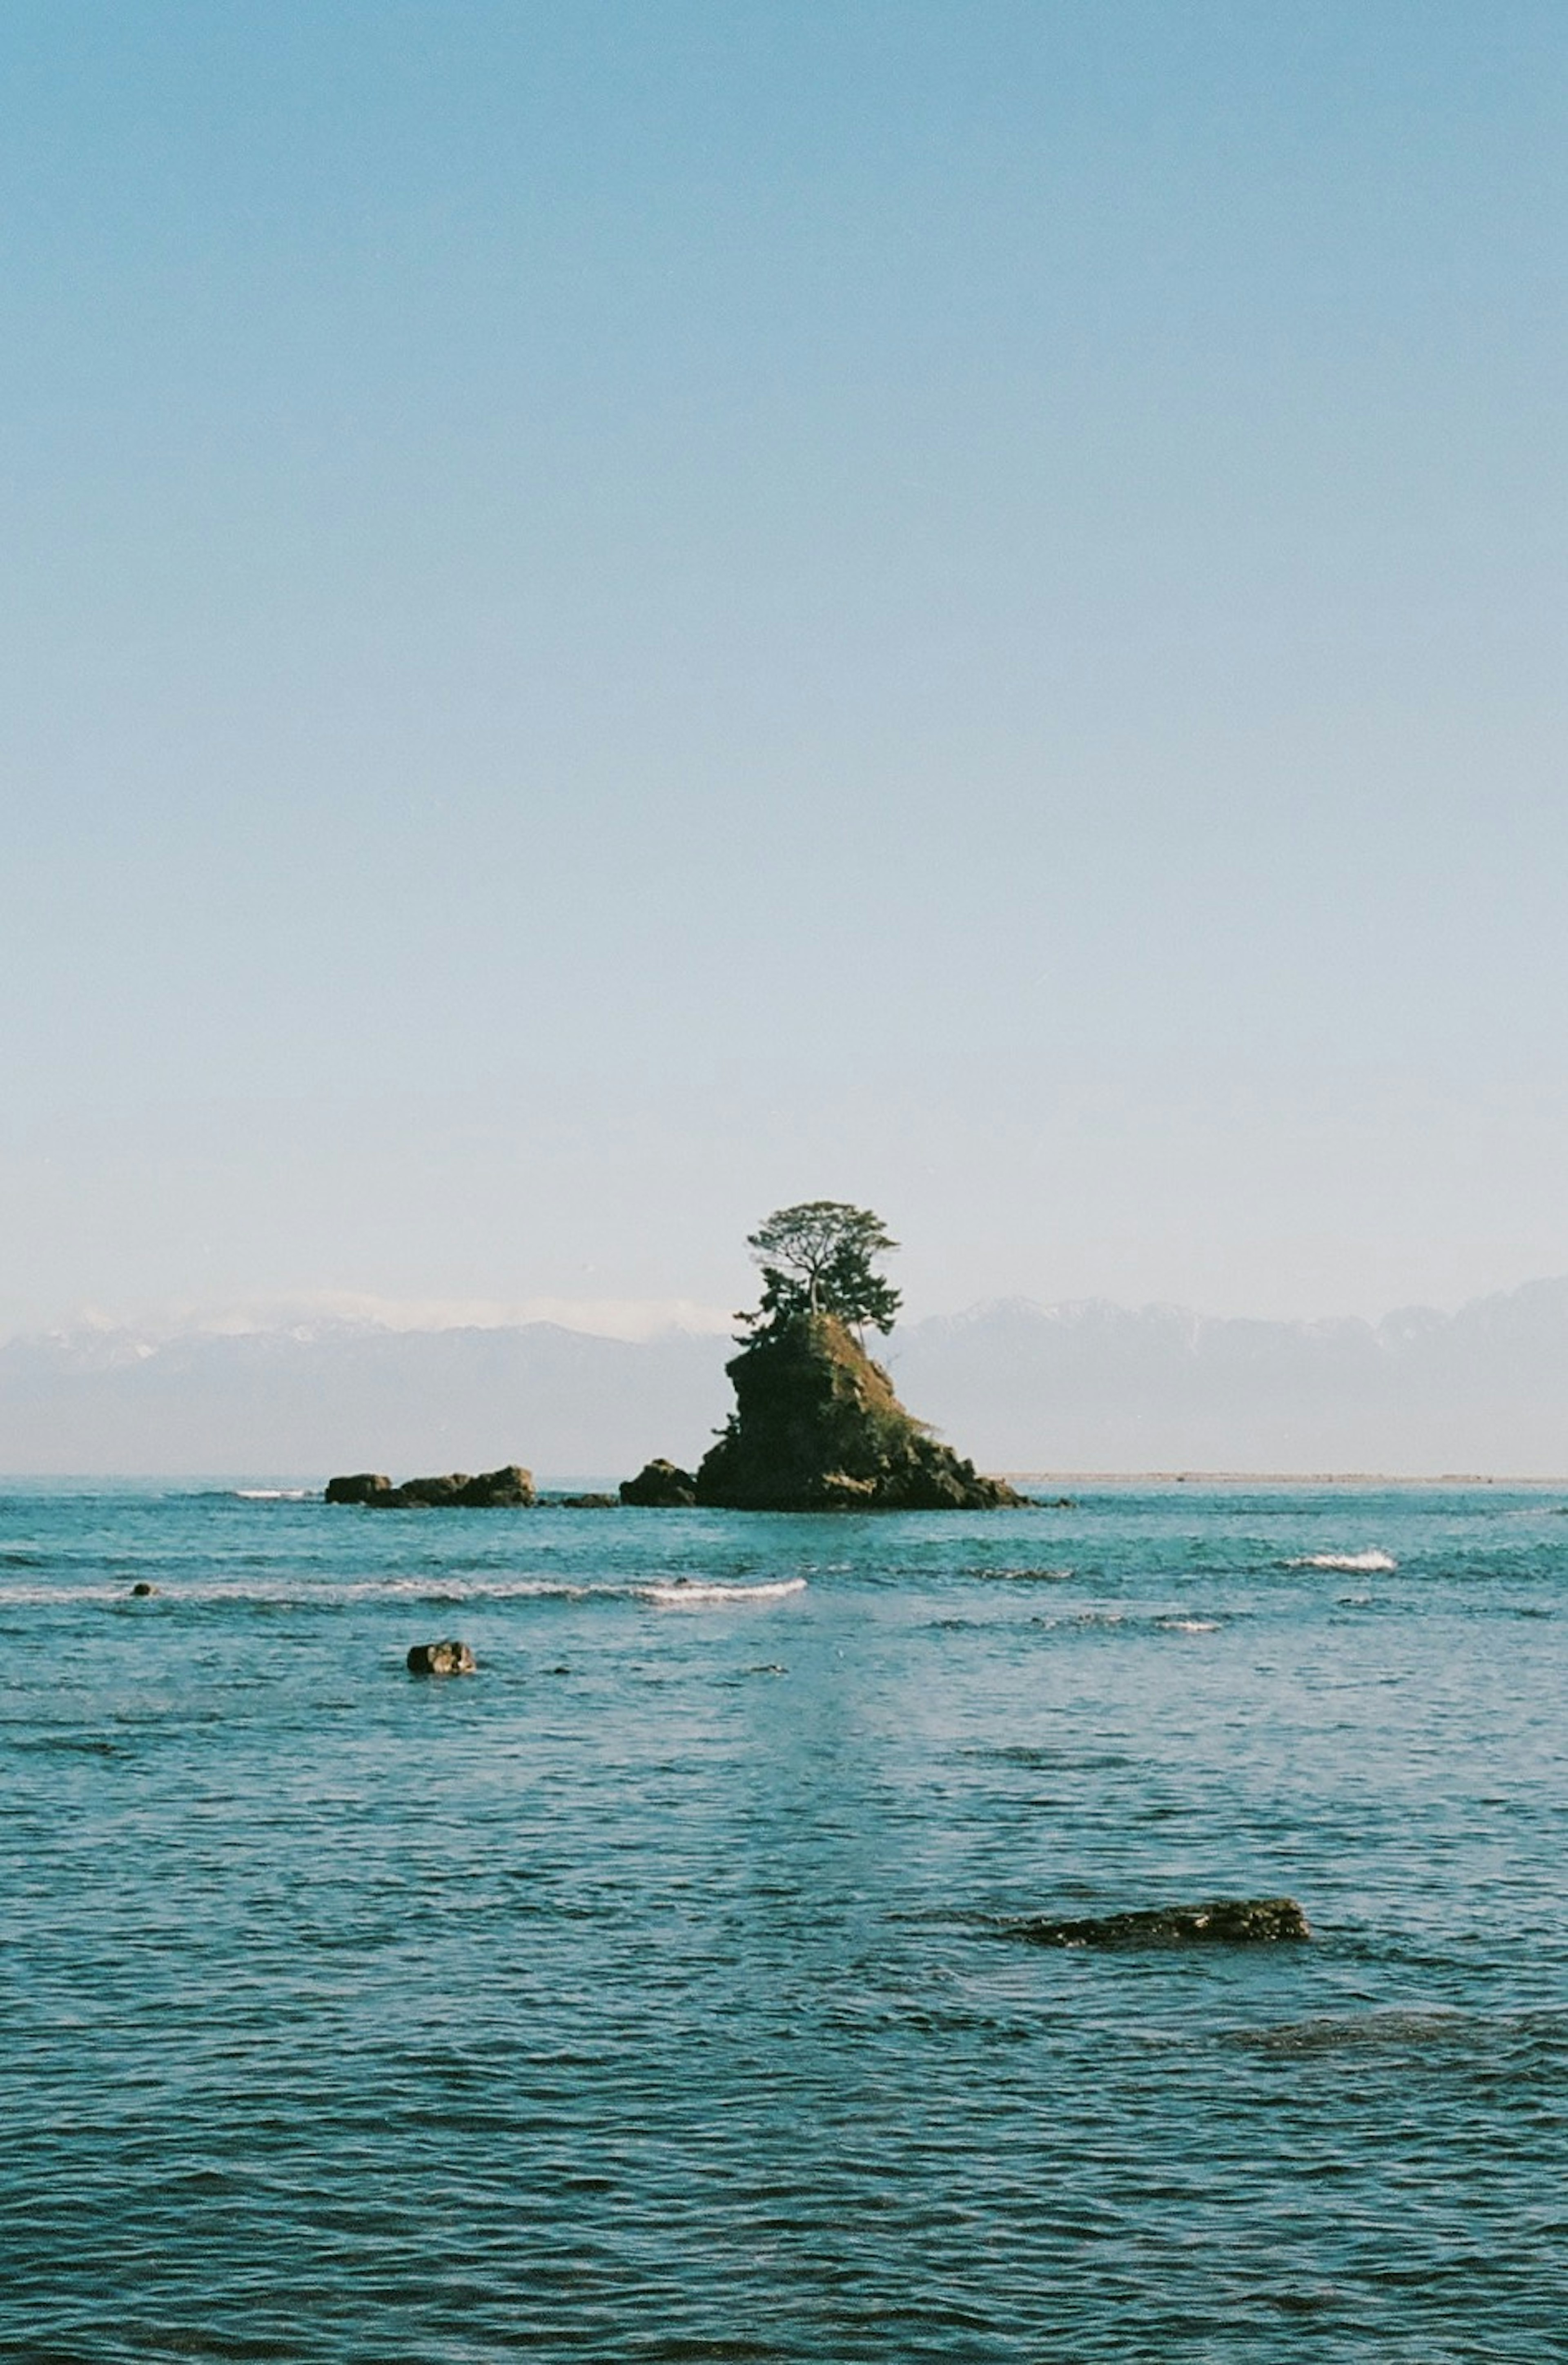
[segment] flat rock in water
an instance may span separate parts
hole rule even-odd
[[[476,1663],[472,1647],[456,1638],[412,1645],[407,1655],[408,1671],[414,1676],[442,1676],[469,1674],[476,1672]]]
[[[1006,1933],[1035,1944],[1060,1947],[1128,1948],[1211,1944],[1241,1945],[1307,1940],[1312,1933],[1301,1906],[1290,1898],[1256,1900],[1218,1900],[1187,1907],[1171,1907],[1070,1920],[1034,1919],[1008,1923]]]

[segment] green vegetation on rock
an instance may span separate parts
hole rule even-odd
[[[902,1302],[901,1295],[873,1268],[872,1258],[894,1251],[898,1246],[874,1212],[844,1203],[818,1199],[775,1211],[746,1241],[764,1277],[759,1309],[737,1317],[752,1331],[770,1331],[801,1315],[830,1315],[863,1332],[868,1327],[885,1334],[891,1329]]]

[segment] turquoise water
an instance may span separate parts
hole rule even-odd
[[[0,1504],[6,2083],[0,2159],[0,2356],[39,2365],[182,2357],[445,2365],[487,2359],[941,2360],[1551,2359],[1564,2355],[1568,1906],[1564,1900],[1568,1524],[1549,1492],[1105,1490],[1065,1508],[967,1518],[788,1519],[688,1512],[370,1513],[214,1492],[12,1490]],[[1310,1947],[1133,1955],[1036,1950],[1003,1934],[1005,1917],[1275,1891],[1299,1897],[1318,1935]],[[408,1644],[447,1633],[474,1643],[476,1678],[420,1685],[403,1672]]]

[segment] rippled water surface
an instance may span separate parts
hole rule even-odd
[[[1089,1492],[1070,1509],[865,1520],[602,1511],[375,1513],[211,1492],[11,1490],[0,1503],[0,1760],[5,1786],[5,2088],[0,2144],[0,2356],[12,2359],[267,2359],[420,2365],[507,2358],[673,2360],[1529,2359],[1568,2357],[1564,1744],[1568,1523],[1550,1492],[1193,1490]],[[1019,1945],[1006,1919],[1287,1891],[1318,1933],[1309,1946],[1101,1955]],[[403,1670],[409,1643],[451,1633],[475,1645],[476,1677],[420,1684]]]

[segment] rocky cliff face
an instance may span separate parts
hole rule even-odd
[[[801,1315],[761,1335],[726,1366],[737,1397],[735,1412],[697,1474],[697,1500],[717,1508],[793,1511],[834,1509],[986,1509],[1013,1505],[1019,1499],[1003,1482],[980,1476],[901,1406],[886,1372],[867,1356],[841,1322],[827,1315]]]

